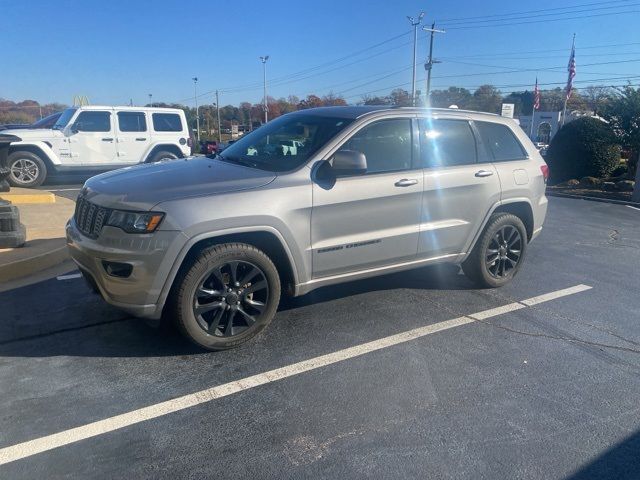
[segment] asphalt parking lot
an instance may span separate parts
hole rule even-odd
[[[640,211],[629,207],[552,197],[544,232],[531,246],[523,270],[512,284],[498,290],[477,290],[453,267],[432,267],[319,290],[301,298],[284,301],[274,322],[260,337],[234,350],[216,353],[202,352],[169,330],[155,330],[101,302],[74,273],[0,294],[0,355],[0,478],[394,478],[545,479],[640,478]]]

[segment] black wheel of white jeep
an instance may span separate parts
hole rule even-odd
[[[34,153],[26,151],[17,151],[10,154],[8,158],[8,165],[10,172],[7,179],[11,186],[15,187],[32,188],[39,186],[43,183],[47,175],[47,169],[45,163]]]
[[[157,152],[151,156],[149,161],[150,163],[167,161],[174,160],[179,158],[177,154],[167,151],[159,151]]]
[[[471,253],[462,265],[463,270],[470,279],[480,286],[490,288],[499,287],[511,281],[518,272],[524,259],[527,246],[527,236],[526,229],[521,219],[514,215],[505,213],[500,213],[492,215]]]
[[[278,272],[268,256],[253,246],[245,244],[234,243],[213,246],[202,251],[179,281],[173,303],[175,318],[180,329],[188,338],[201,347],[211,350],[220,350],[232,348],[252,338],[264,329],[271,321],[275,315],[280,297],[280,284]]]

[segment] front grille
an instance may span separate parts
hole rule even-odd
[[[103,226],[107,220],[111,210],[94,204],[90,202],[82,197],[79,197],[76,202],[76,206],[74,218],[77,228],[85,235],[91,238],[97,238],[99,235]]]

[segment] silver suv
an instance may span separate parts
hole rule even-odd
[[[213,350],[231,348],[258,334],[274,318],[282,291],[297,297],[319,287],[442,262],[461,264],[465,273],[480,287],[498,287],[510,281],[520,269],[529,243],[541,230],[547,207],[545,191],[548,168],[530,140],[513,121],[498,116],[466,111],[362,106],[317,108],[284,115],[247,135],[216,156],[187,158],[163,163],[134,166],[93,177],[85,185],[78,200],[75,214],[66,227],[69,252],[91,285],[110,303],[134,315],[151,319],[173,318],[187,337],[202,347]]]

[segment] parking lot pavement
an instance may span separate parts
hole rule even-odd
[[[0,294],[2,321],[0,325],[0,478],[200,478],[205,477],[238,478],[636,478],[640,468],[640,298],[637,294],[640,259],[640,212],[623,206],[553,198],[544,232],[531,246],[523,269],[514,283],[497,290],[477,290],[453,267],[428,268],[319,290],[305,297],[285,301],[272,325],[257,339],[229,352],[204,353],[171,332],[154,330],[104,304],[73,274]]]
[[[45,190],[53,193],[57,196],[63,197],[71,200],[75,201],[82,187],[82,183],[74,183],[72,184],[49,184],[39,187],[38,186],[38,190]]]

